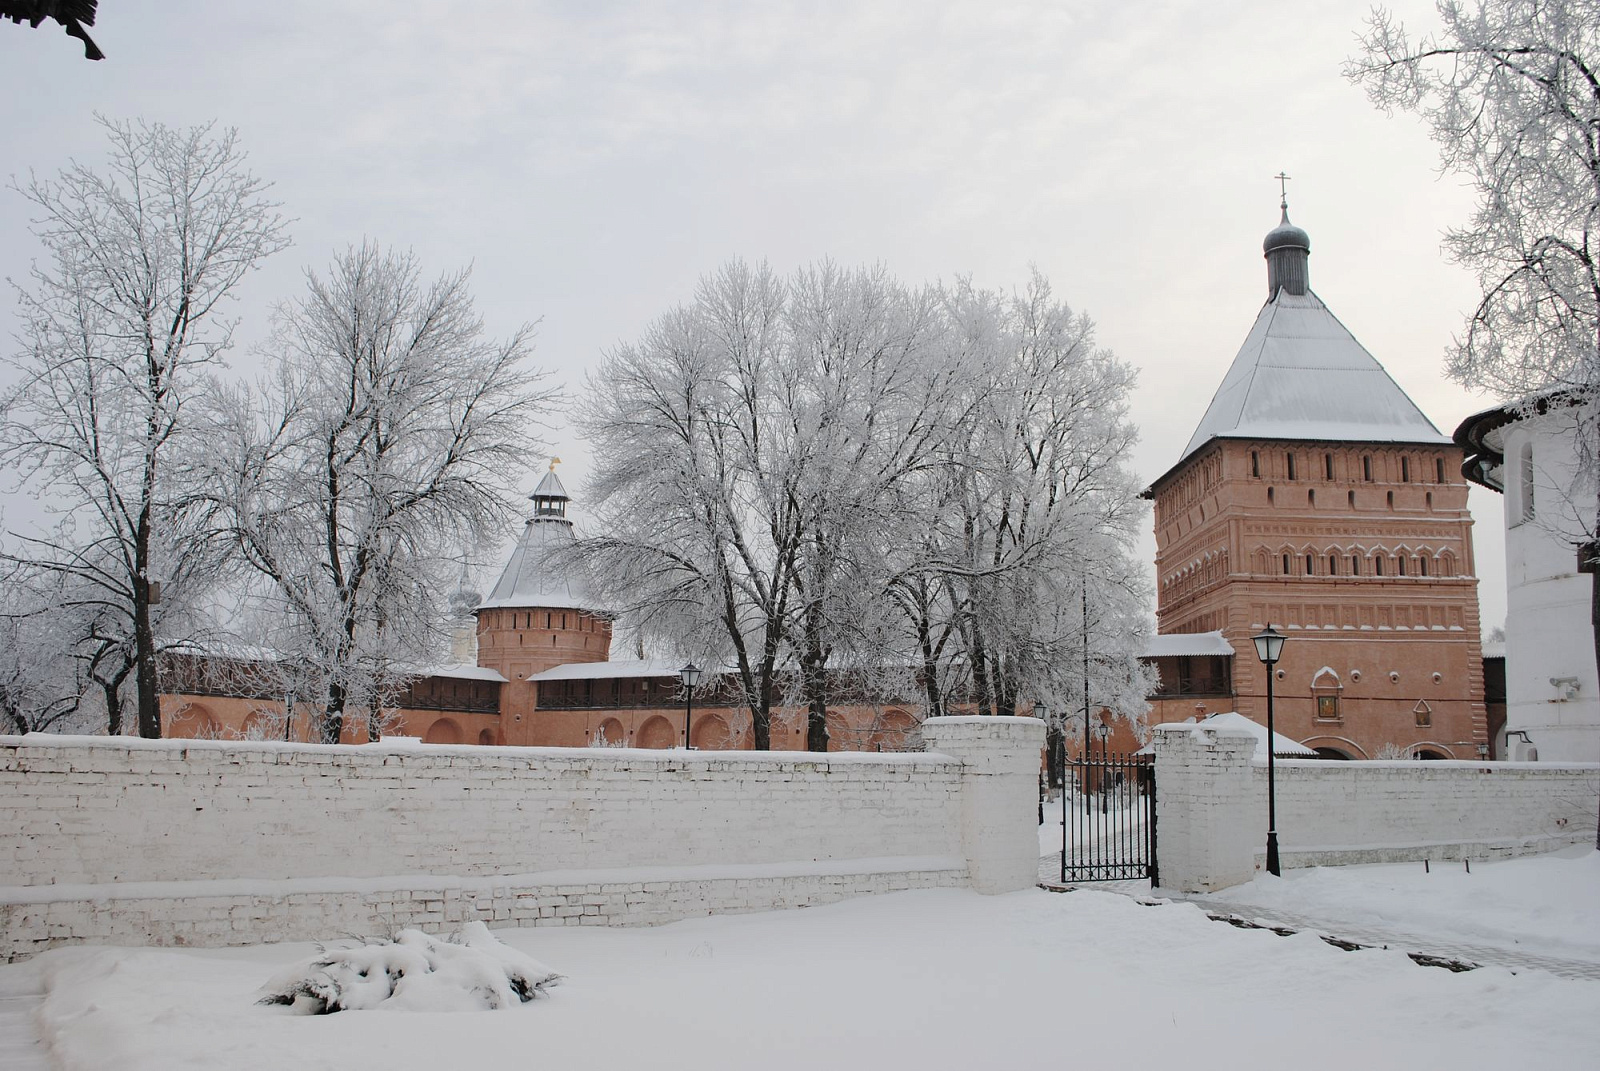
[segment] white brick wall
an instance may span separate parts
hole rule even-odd
[[[1276,760],[1277,828],[1284,867],[1437,859],[1483,858],[1534,852],[1594,841],[1600,764],[1453,762]],[[1252,760],[1253,744],[1201,726],[1160,727],[1156,733],[1159,872],[1163,887],[1203,892],[1248,880],[1264,863],[1267,816],[1267,770],[1265,760]]]
[[[379,931],[392,925],[447,924],[474,917],[525,924],[648,923],[716,911],[759,910],[895,889],[972,883],[988,892],[1020,887],[1033,881],[1033,822],[1041,724],[1031,719],[952,718],[932,734],[943,754],[830,755],[404,746],[326,746],[114,738],[0,737],[0,953],[10,958],[68,941],[222,944]]]

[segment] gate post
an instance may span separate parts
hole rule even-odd
[[[1039,855],[1036,823],[1038,778],[1045,733],[1044,723],[1037,718],[1004,716],[930,717],[921,726],[928,749],[961,761],[961,841],[973,889],[982,893],[1001,893],[1032,887],[1038,880]]]
[[[1254,848],[1261,831],[1251,764],[1257,740],[1248,730],[1213,728],[1190,724],[1156,726],[1153,743],[1156,760],[1156,808],[1160,834],[1156,844],[1159,878],[1163,887],[1186,892],[1208,892],[1253,880],[1255,865]]]

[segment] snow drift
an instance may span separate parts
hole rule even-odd
[[[298,1014],[327,1014],[340,1011],[374,1009],[445,1012],[509,1008],[532,1000],[563,977],[529,956],[498,941],[482,922],[470,922],[448,939],[435,938],[415,929],[402,930],[395,938],[348,948],[324,950],[319,956],[278,973],[263,986],[258,1004],[287,1005]]]

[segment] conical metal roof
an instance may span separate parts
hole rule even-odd
[[[1450,442],[1312,291],[1297,296],[1281,289],[1263,308],[1182,455],[1180,463],[1213,438],[1252,438],[1303,441],[1339,441],[1444,445]]]
[[[563,553],[574,543],[572,524],[564,515],[569,496],[553,470],[546,474],[532,495],[536,507],[494,587],[478,608],[537,608],[601,610],[599,603],[581,579],[571,574],[570,561]]]

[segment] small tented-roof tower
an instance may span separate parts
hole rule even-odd
[[[531,495],[533,510],[495,585],[477,609],[478,665],[497,670],[510,681],[503,693],[503,710],[515,722],[532,711],[530,676],[561,664],[605,661],[609,656],[611,620],[583,580],[569,552],[574,543],[573,526],[566,513],[570,497],[554,469],[556,458]],[[506,727],[505,738],[516,740],[515,725]]]

